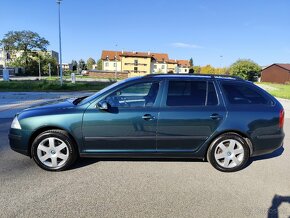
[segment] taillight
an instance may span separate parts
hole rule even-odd
[[[279,117],[279,128],[283,128],[284,122],[284,111],[283,108],[280,112]]]

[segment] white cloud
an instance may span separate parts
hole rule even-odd
[[[176,43],[172,43],[171,46],[178,48],[191,48],[198,49],[196,48],[201,48],[203,47],[195,44],[191,44],[179,42],[174,42]]]

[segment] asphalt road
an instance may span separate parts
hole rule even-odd
[[[252,158],[250,164],[244,170],[234,173],[222,173],[211,167],[209,163],[200,161],[156,160],[147,160],[99,161],[95,159],[80,159],[73,168],[67,171],[56,173],[48,172],[41,169],[29,158],[10,150],[8,143],[7,134],[11,119],[0,119],[0,217],[112,217],[250,217],[290,217],[290,119],[285,119],[285,128],[286,136],[284,148],[279,150],[272,154],[257,158]]]

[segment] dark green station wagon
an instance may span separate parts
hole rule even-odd
[[[283,145],[284,134],[283,130],[284,110],[280,103],[272,96],[252,83],[236,77],[207,75],[156,75],[146,76],[127,79],[112,85],[98,92],[92,96],[53,102],[24,110],[15,116],[9,133],[10,145],[13,150],[32,157],[40,167],[47,170],[56,171],[67,169],[79,157],[114,158],[188,158],[198,158],[207,160],[218,170],[228,172],[240,170],[245,166],[250,157],[270,153]]]

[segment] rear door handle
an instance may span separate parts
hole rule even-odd
[[[216,113],[213,114],[209,117],[214,120],[218,120],[222,118],[222,116]]]
[[[146,114],[142,116],[142,119],[146,120],[146,121],[155,119],[155,117],[150,114]]]

